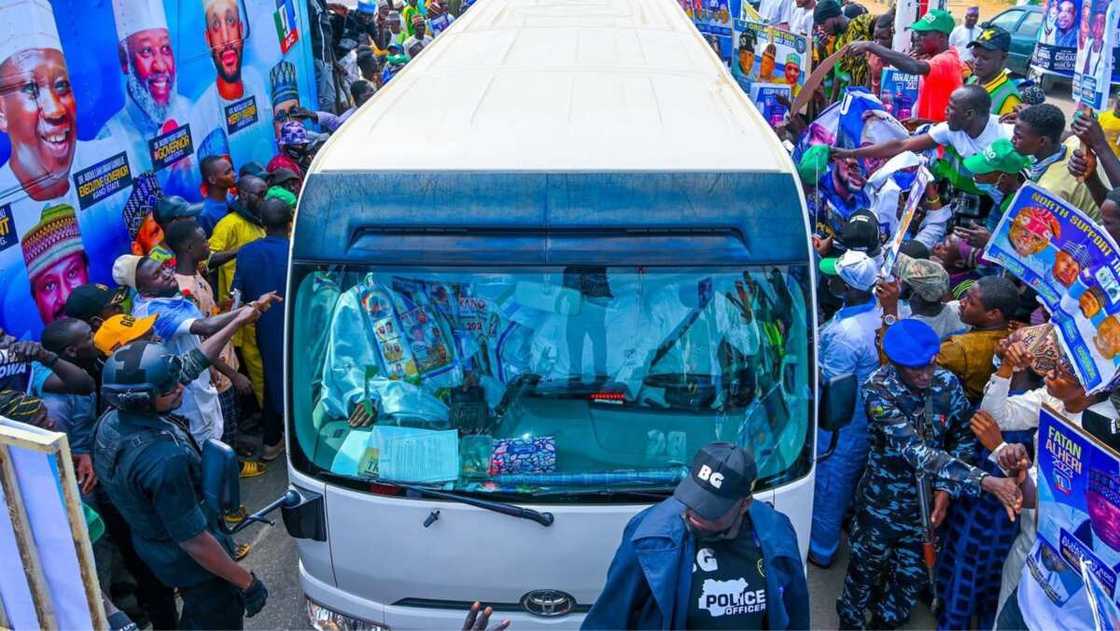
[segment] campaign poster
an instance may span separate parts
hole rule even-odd
[[[176,193],[195,203],[203,199],[201,161],[211,154],[231,158],[235,169],[250,161],[266,164],[276,152],[276,117],[297,103],[316,103],[309,39],[290,35],[307,31],[306,3],[271,0],[6,0],[0,3],[0,22],[14,25],[0,44],[0,256],[0,329],[20,339],[39,339],[43,326],[63,316],[65,302],[75,287],[92,281],[112,285],[111,268],[117,256],[135,250],[145,252],[160,237],[150,213],[157,198]],[[296,18],[289,31],[287,53],[274,16],[281,7]]]
[[[750,86],[749,95],[763,117],[771,126],[775,128],[782,124],[788,111],[788,104],[792,99],[789,85],[782,84],[755,83]]]
[[[733,76],[746,91],[755,83],[787,86],[790,101],[796,98],[810,73],[811,54],[808,38],[764,24],[760,21],[739,19],[735,23],[735,43],[734,56],[731,66]]]
[[[880,98],[886,111],[899,120],[904,120],[912,118],[918,94],[920,75],[904,73],[894,68],[883,68],[880,85]]]
[[[926,189],[933,178],[930,172],[923,163],[919,166],[917,174],[909,190],[906,204],[899,218],[898,223],[893,232],[890,236],[886,246],[882,270],[892,270],[903,242],[907,237],[919,204],[924,197]]]
[[[1037,538],[1024,566],[1017,597],[1027,627],[1033,629],[1120,629],[1120,609],[1117,605],[1117,573],[1120,569],[1120,455],[1098,442],[1078,425],[1068,421],[1052,410],[1042,408],[1038,433],[1037,477],[1038,509]]]
[[[1083,12],[1085,19],[1081,22],[1074,73],[1072,94],[1075,100],[1095,110],[1104,110],[1108,105],[1111,85],[1120,81],[1120,77],[1117,59],[1120,55],[1118,25],[1120,21],[1120,3],[1103,0],[1083,0]]]
[[[1027,183],[1016,195],[994,232],[984,255],[986,259],[998,263],[1035,290],[1051,314],[1051,320],[1058,328],[1062,342],[1082,384],[1091,393],[1107,388],[1117,375],[1120,357],[1120,260],[1116,244],[1107,232],[1076,208],[1034,184]]]
[[[1073,76],[1076,61],[1083,9],[1083,4],[1091,5],[1094,0],[1045,0],[1045,13],[1042,26],[1038,33],[1034,52],[1031,63],[1040,70],[1047,71],[1065,76]]]
[[[725,64],[730,64],[732,52],[732,17],[729,0],[679,0],[682,8],[695,24],[707,43]]]

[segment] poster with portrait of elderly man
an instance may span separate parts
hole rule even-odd
[[[78,106],[52,9],[48,0],[14,0],[0,4],[0,136],[6,146],[0,154],[0,293],[5,297],[0,310],[0,328],[18,337],[37,334],[42,326],[62,316],[64,303],[74,288],[93,279],[109,278],[106,264],[91,273],[91,264],[118,251],[124,245],[124,230],[115,220],[114,207],[122,203],[130,183],[130,170],[124,154],[107,156],[102,175],[90,187],[84,175],[90,172],[86,165],[98,161],[103,148],[97,141],[78,141]]]
[[[266,161],[275,148],[269,88],[258,69],[245,58],[253,54],[250,37],[250,15],[243,0],[201,0],[204,26],[202,36],[207,50],[213,63],[214,77],[197,102],[197,107],[210,109],[215,113],[228,140],[229,152],[235,168],[249,161]],[[273,29],[272,23],[265,23],[262,28]]]
[[[224,146],[226,141],[217,121],[217,110],[211,107],[199,107],[179,92],[179,60],[174,46],[181,38],[171,34],[162,0],[113,0],[112,5],[125,98],[124,105],[105,125],[99,137],[127,146],[135,173],[155,172],[164,193],[178,195],[192,201],[201,200],[199,172],[195,152],[205,143]],[[208,136],[216,130],[223,137],[216,143]]]

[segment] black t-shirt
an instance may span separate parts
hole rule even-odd
[[[732,541],[697,541],[690,592],[686,629],[741,629],[750,630],[767,628],[767,598],[765,573],[761,547],[750,538],[743,537]]]

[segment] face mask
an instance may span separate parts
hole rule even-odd
[[[995,184],[990,184],[975,182],[975,184],[978,190],[992,198],[996,205],[1001,203],[1004,196],[1003,192],[998,189]]]

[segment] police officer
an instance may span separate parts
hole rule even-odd
[[[862,388],[871,434],[871,448],[865,472],[856,493],[855,514],[850,535],[850,558],[844,588],[837,605],[841,629],[860,629],[866,627],[865,611],[872,608],[871,628],[896,628],[907,620],[922,588],[928,584],[928,575],[922,560],[922,548],[928,533],[919,502],[918,484],[924,479],[931,481],[932,506],[925,507],[933,526],[943,520],[950,496],[978,496],[982,490],[996,495],[1013,520],[1023,501],[1014,480],[992,477],[962,460],[977,448],[968,424],[970,408],[957,377],[934,363],[941,343],[933,329],[922,321],[906,318],[889,327],[882,342],[889,363],[872,373]]]
[[[94,459],[95,471],[110,498],[128,522],[136,551],[163,583],[180,589],[183,605],[179,626],[184,629],[242,629],[243,614],[254,615],[264,606],[268,592],[262,582],[232,559],[233,541],[218,528],[218,517],[202,503],[200,446],[190,437],[188,421],[172,413],[181,402],[185,382],[190,382],[207,368],[236,330],[258,319],[261,307],[244,306],[224,328],[184,356],[175,356],[158,343],[142,339],[116,350],[103,366],[102,396],[112,408],[100,420],[96,436]]]

